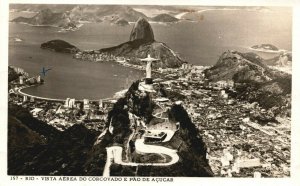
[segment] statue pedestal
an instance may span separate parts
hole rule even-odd
[[[147,85],[152,84],[153,84],[153,79],[151,78],[146,78],[145,80],[145,84],[149,84]]]
[[[150,92],[156,92],[154,89],[152,84],[147,84],[144,82],[140,82],[139,85],[138,89],[141,91]]]

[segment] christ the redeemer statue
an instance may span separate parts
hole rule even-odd
[[[148,58],[140,59],[141,61],[145,61],[147,62],[146,69],[146,75],[145,84],[151,84],[153,83],[151,75],[151,68],[152,62],[157,61],[159,61],[159,59],[152,58],[149,53],[147,57]]]

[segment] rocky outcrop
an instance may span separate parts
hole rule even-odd
[[[250,48],[258,50],[275,51],[278,51],[279,49],[275,46],[271,44],[262,44],[258,45],[255,45]]]
[[[102,53],[109,55],[113,55],[117,57],[124,57],[128,59],[130,63],[141,65],[145,65],[140,60],[140,58],[145,58],[149,54],[154,57],[160,59],[160,61],[156,63],[153,63],[153,67],[156,68],[160,67],[164,68],[168,67],[173,68],[180,67],[184,61],[170,48],[164,43],[155,41],[153,31],[148,21],[144,18],[140,18],[136,23],[133,28],[130,35],[130,41],[121,44],[113,47],[101,49],[97,52]]]
[[[147,20],[143,18],[139,18],[137,22],[135,24],[132,30],[130,35],[130,39],[128,40],[132,41],[139,40],[143,40],[145,42],[153,42],[154,40],[154,36],[153,31],[150,24],[149,24]]]
[[[168,14],[160,14],[156,16],[151,19],[152,21],[159,22],[172,23],[177,22],[180,20]]]
[[[235,51],[229,51],[223,53],[215,65],[211,68],[205,71],[206,76],[212,81],[227,80],[233,80],[236,82],[245,82],[249,81],[260,82],[265,82],[273,78],[273,75],[268,67],[262,63],[262,58],[254,53],[242,53]]]
[[[227,51],[222,54],[216,64],[212,67],[204,71],[207,78],[212,81],[227,80],[232,80],[236,83],[252,82],[253,83],[266,83],[278,79],[285,79],[291,76],[285,73],[270,68],[264,64],[264,60],[258,55],[254,53],[243,53],[236,51]]]
[[[56,52],[69,53],[75,53],[79,51],[79,49],[73,45],[72,45],[69,43],[65,41],[61,40],[52,40],[45,43],[42,43],[41,46],[42,49],[48,49],[52,50]]]
[[[100,49],[98,52],[116,56],[124,57],[128,59],[130,63],[140,65],[145,65],[145,63],[140,61],[140,58],[146,58],[148,54],[155,57],[160,59],[160,61],[152,64],[154,68],[158,68],[160,67],[164,68],[168,67],[173,68],[179,67],[182,65],[183,61],[177,54],[164,43],[160,42],[156,42],[144,43],[143,40],[137,40],[133,41],[130,41],[122,44],[115,47]]]
[[[124,19],[117,19],[119,20],[115,21],[115,24],[121,26],[125,26],[129,25],[128,21],[127,21]]]
[[[213,176],[211,169],[205,157],[206,155],[206,146],[197,129],[183,106],[174,104],[166,114],[169,120],[169,124],[178,122],[180,125],[180,129],[178,129],[170,141],[158,145],[178,150],[177,153],[181,160],[172,165],[163,167],[155,166],[146,166],[140,165],[138,170],[135,174],[135,170],[131,170],[126,166],[118,166],[118,169],[111,170],[112,176],[128,176],[132,175],[141,176],[170,176],[177,177],[175,176],[191,177],[209,177]],[[145,119],[147,125],[155,125],[155,123],[164,122],[154,116],[153,117],[155,111],[158,106],[150,97],[148,93],[144,94],[138,90],[139,81],[132,84],[124,98],[120,98],[113,108],[111,112],[109,113],[108,122],[112,121],[114,127],[122,129],[115,133],[115,132],[111,135],[107,134],[104,138],[110,136],[111,140],[115,140],[117,136],[123,140],[113,142],[118,143],[125,143],[124,142],[129,134],[124,135],[125,131],[129,129],[127,110],[137,116]],[[133,156],[136,156],[140,152],[132,152]],[[103,144],[107,140],[102,140],[99,145]],[[160,85],[159,87],[154,87],[158,93]],[[181,143],[180,148],[178,148],[178,143]],[[152,154],[144,154],[149,157]],[[155,94],[151,96],[157,96]]]
[[[212,82],[221,81],[234,81],[234,87],[237,93],[235,94],[236,98],[246,100],[250,102],[258,102],[262,108],[271,109],[275,117],[278,114],[284,115],[290,112],[291,100],[290,102],[291,92],[291,75],[277,70],[271,69],[263,63],[263,59],[256,54],[252,53],[242,53],[235,51],[229,51],[223,53],[216,64],[212,67],[204,71],[205,76]]]

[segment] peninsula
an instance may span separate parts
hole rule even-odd
[[[277,47],[271,44],[261,44],[259,45],[255,45],[251,47],[251,49],[264,52],[278,52],[279,50]]]
[[[52,50],[56,52],[69,53],[75,53],[81,50],[78,49],[78,48],[65,41],[61,40],[52,40],[45,43],[42,43],[41,46],[42,49],[47,49]]]
[[[144,64],[138,59],[147,57],[148,53],[149,55],[154,56],[160,60],[160,62],[152,65],[155,68],[176,68],[181,67],[182,63],[188,63],[185,61],[174,51],[166,44],[162,42],[155,41],[153,31],[151,26],[148,21],[144,18],[139,18],[133,27],[129,37],[129,41],[128,41],[117,46],[95,50],[81,51],[76,47],[70,44],[65,41],[59,40],[53,40],[42,44],[41,48],[48,48],[52,49],[57,52],[61,52],[74,53],[73,57],[77,59],[97,62],[120,61],[121,58],[125,63],[135,65],[141,66]]]

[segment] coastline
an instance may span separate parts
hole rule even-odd
[[[135,65],[129,63],[116,61],[117,60],[112,60],[112,62],[113,62],[120,65],[121,66],[137,70],[144,71],[147,69],[143,66]],[[162,74],[164,74],[156,70],[152,69],[151,71],[155,73]]]
[[[292,53],[293,52],[284,49],[280,49],[276,51],[277,50],[273,50],[261,49],[256,49],[251,47],[247,48],[253,51],[261,52],[268,53],[273,53],[274,54],[284,52],[288,53]]]
[[[131,64],[126,62],[127,61],[113,60],[106,60],[100,61],[90,60],[86,60],[79,58],[74,57],[74,56],[73,54],[73,58],[81,62],[86,62],[103,63],[108,63],[112,62],[121,66],[137,70],[144,71],[146,70],[146,67],[144,66]],[[161,72],[160,72],[157,70],[152,69],[152,72],[160,74],[164,74]]]
[[[64,28],[59,26],[51,25],[34,25],[29,23],[21,22],[17,22],[9,21],[9,23],[17,24],[21,24],[26,25],[33,27],[48,27],[60,29],[61,30],[56,31],[58,32],[69,31],[76,31],[80,29],[84,24],[80,23],[81,24],[76,25],[76,28]]]
[[[26,93],[23,90],[33,87],[39,86],[41,84],[36,84],[32,85],[25,85],[21,86],[16,89],[17,94],[23,96],[28,96],[29,98],[33,97],[34,99],[47,101],[58,102],[63,102],[67,99],[44,97]],[[104,101],[113,101],[119,98],[125,93],[126,93],[128,89],[126,88],[121,88],[110,96],[105,98],[93,99],[85,98],[88,99],[92,102],[96,102],[100,100],[100,99]],[[112,62],[118,65],[122,66],[126,68],[138,70],[143,71],[145,71],[145,67],[136,65],[134,65],[127,63],[119,62],[116,60],[111,60],[110,62]],[[155,70],[151,70],[155,73],[157,73],[162,74],[162,73]],[[80,100],[76,100],[76,102],[83,102],[83,99],[78,99]],[[79,60],[83,62],[86,60],[78,59]],[[102,63],[106,62],[106,64],[109,61],[103,61]],[[91,61],[86,61],[89,62]],[[95,62],[97,61],[92,61]]]
[[[65,102],[65,99],[51,98],[38,96],[29,94],[22,91],[23,90],[31,87],[40,86],[38,85],[29,85],[31,86],[27,86],[23,87],[25,86],[16,89],[18,95],[24,96],[33,97],[34,99],[47,101],[58,102]],[[101,99],[101,98],[94,100],[90,100],[88,101],[95,102],[96,102],[100,100],[100,99],[104,101],[112,101],[116,99],[117,98],[114,98],[116,95],[121,94],[119,93],[125,91],[123,90],[116,92],[112,97],[106,98]],[[79,99],[81,100],[76,100],[76,102],[83,102],[83,99]]]
[[[27,96],[31,98],[32,97],[35,99],[40,100],[56,102],[64,102],[65,100],[66,99],[54,98],[45,97],[29,94],[22,91],[22,90],[33,87],[38,86],[39,86],[39,84],[35,84],[37,85],[23,86],[17,89],[17,93],[22,96]],[[135,65],[122,61],[112,60],[110,61],[102,61],[101,63],[113,62],[114,63],[118,65],[122,66],[126,68],[138,70],[143,71],[145,71],[145,67],[143,66]],[[128,89],[124,88],[126,89],[121,89],[115,92],[111,96],[106,98],[92,99],[89,101],[94,102],[98,101],[101,99],[104,101],[113,101],[121,97],[126,93]],[[152,72],[155,73],[162,75],[163,75],[163,73],[152,69]],[[78,99],[80,100],[76,100],[76,102],[83,102],[83,99]],[[80,59],[76,59],[84,62],[85,60]],[[97,64],[97,60],[92,62],[96,62]]]
[[[17,24],[21,24],[30,26],[35,27],[48,27],[59,28],[63,28],[58,26],[52,25],[34,25],[29,23],[23,22],[17,22],[9,21],[9,23]]]

